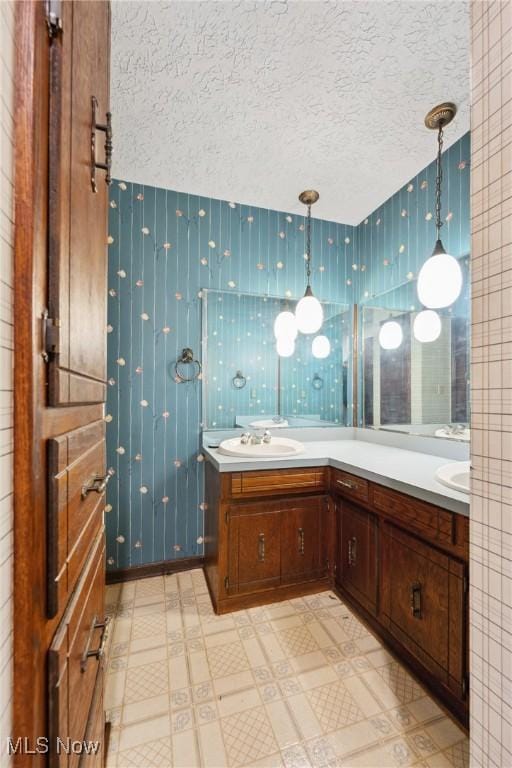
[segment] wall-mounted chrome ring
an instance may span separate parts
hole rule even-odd
[[[202,367],[200,362],[194,358],[194,354],[191,348],[184,348],[180,356],[176,361],[174,365],[175,380],[179,383],[184,383],[193,381],[199,378],[202,372]],[[188,369],[188,375],[182,371],[182,366],[193,366],[192,370]]]
[[[233,386],[237,389],[242,389],[246,386],[247,380],[245,376],[244,377],[241,371],[237,371],[235,376],[232,378],[232,382]]]

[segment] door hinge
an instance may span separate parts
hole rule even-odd
[[[42,316],[42,356],[45,362],[48,362],[50,355],[60,354],[60,326],[61,324],[59,319],[50,318],[47,309],[44,309]]]
[[[61,0],[46,0],[46,20],[50,39],[55,38],[62,30],[61,4]]]
[[[226,509],[225,512],[225,516],[224,514],[225,519],[225,523],[228,523],[229,521],[229,509]]]
[[[466,574],[463,578],[463,592],[465,596],[468,592],[469,587],[469,583],[467,575]]]
[[[462,694],[465,698],[467,696],[469,688],[469,682],[468,677],[466,674],[463,678],[462,683]]]
[[[229,578],[227,575],[224,579],[224,587],[226,591],[228,590],[229,586]]]

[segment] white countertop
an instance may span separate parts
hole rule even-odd
[[[220,472],[235,472],[257,470],[320,466],[330,466],[344,470],[452,511],[469,516],[469,495],[451,489],[438,482],[435,478],[437,468],[451,461],[445,457],[353,439],[337,440],[304,441],[305,451],[299,455],[287,458],[256,459],[225,456],[213,448],[203,447],[207,457]]]

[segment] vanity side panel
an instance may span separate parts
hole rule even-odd
[[[204,520],[204,571],[214,607],[216,607],[219,599],[219,574],[222,570],[221,558],[223,554],[223,542],[219,536],[221,509],[221,486],[223,479],[221,475],[208,460],[205,464],[205,500],[206,506]]]

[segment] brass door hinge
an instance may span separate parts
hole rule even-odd
[[[44,309],[42,316],[42,349],[41,354],[45,362],[48,362],[50,355],[60,354],[60,326],[61,324],[59,319],[50,318],[47,309]]]
[[[61,4],[61,0],[46,0],[46,19],[49,37],[52,39],[56,37],[62,30]]]

